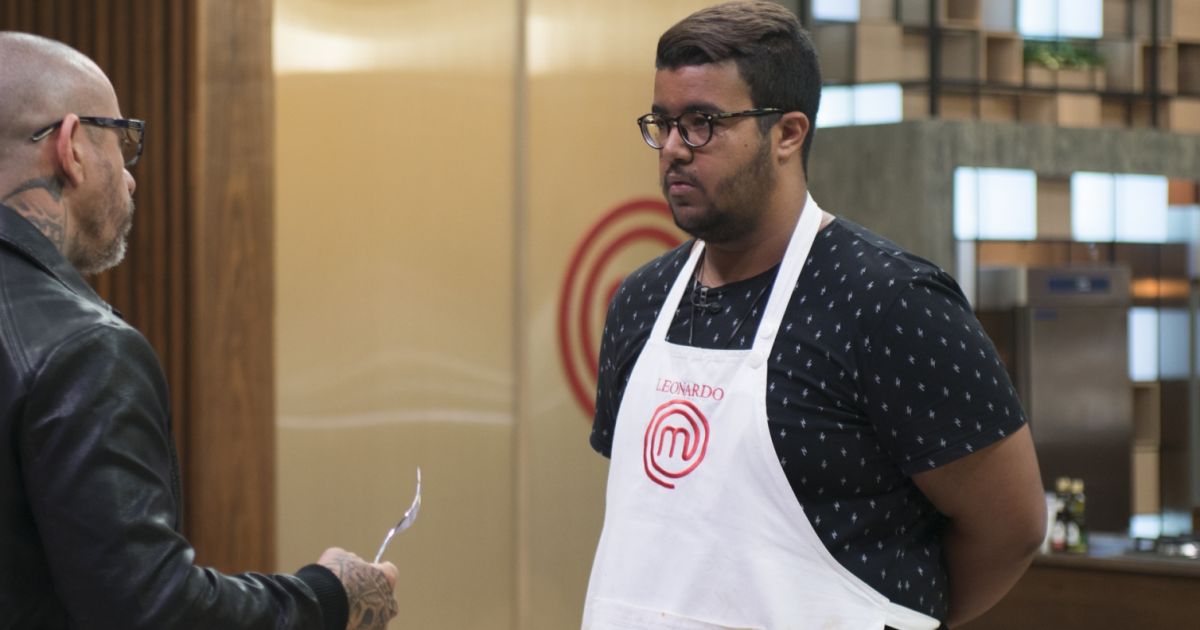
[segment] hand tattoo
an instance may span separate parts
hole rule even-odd
[[[348,630],[385,630],[388,623],[399,611],[392,589],[383,573],[358,557],[348,553],[341,553],[328,560],[328,566],[342,582],[346,590],[350,606]]]

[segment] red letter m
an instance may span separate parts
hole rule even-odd
[[[671,438],[671,446],[667,457],[674,457],[676,441],[676,437],[682,437],[683,441],[683,445],[680,457],[686,461],[692,454],[689,449],[690,443],[690,436],[686,430],[674,427],[665,426],[660,429],[657,456],[661,456],[668,432]]]

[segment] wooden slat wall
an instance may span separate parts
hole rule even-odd
[[[274,560],[273,189],[272,149],[273,83],[270,52],[270,0],[3,0],[0,4],[0,29],[36,33],[68,43],[96,61],[113,82],[124,116],[147,120],[146,144],[142,160],[131,170],[137,181],[135,222],[125,263],[93,279],[96,290],[146,336],[160,355],[171,388],[173,420],[184,473],[185,531],[196,547],[199,562],[227,571],[272,570]]]

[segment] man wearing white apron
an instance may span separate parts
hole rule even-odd
[[[611,457],[604,528],[592,572],[582,623],[589,630],[757,628],[932,629],[971,620],[999,600],[1025,569],[1046,530],[1044,500],[1029,430],[1002,365],[952,280],[933,265],[842,219],[824,213],[807,193],[806,166],[821,79],[811,43],[792,14],[773,2],[739,2],[706,9],[673,26],[659,42],[652,112],[637,120],[646,143],[659,150],[661,183],[678,225],[697,239],[661,257],[627,278],[611,303],[602,342],[593,447]]]

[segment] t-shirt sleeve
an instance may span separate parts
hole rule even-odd
[[[1013,385],[995,349],[953,279],[943,273],[918,276],[901,291],[864,341],[861,351],[867,414],[878,430],[881,442],[904,473],[910,475],[945,465],[1008,436],[1026,421]]]

